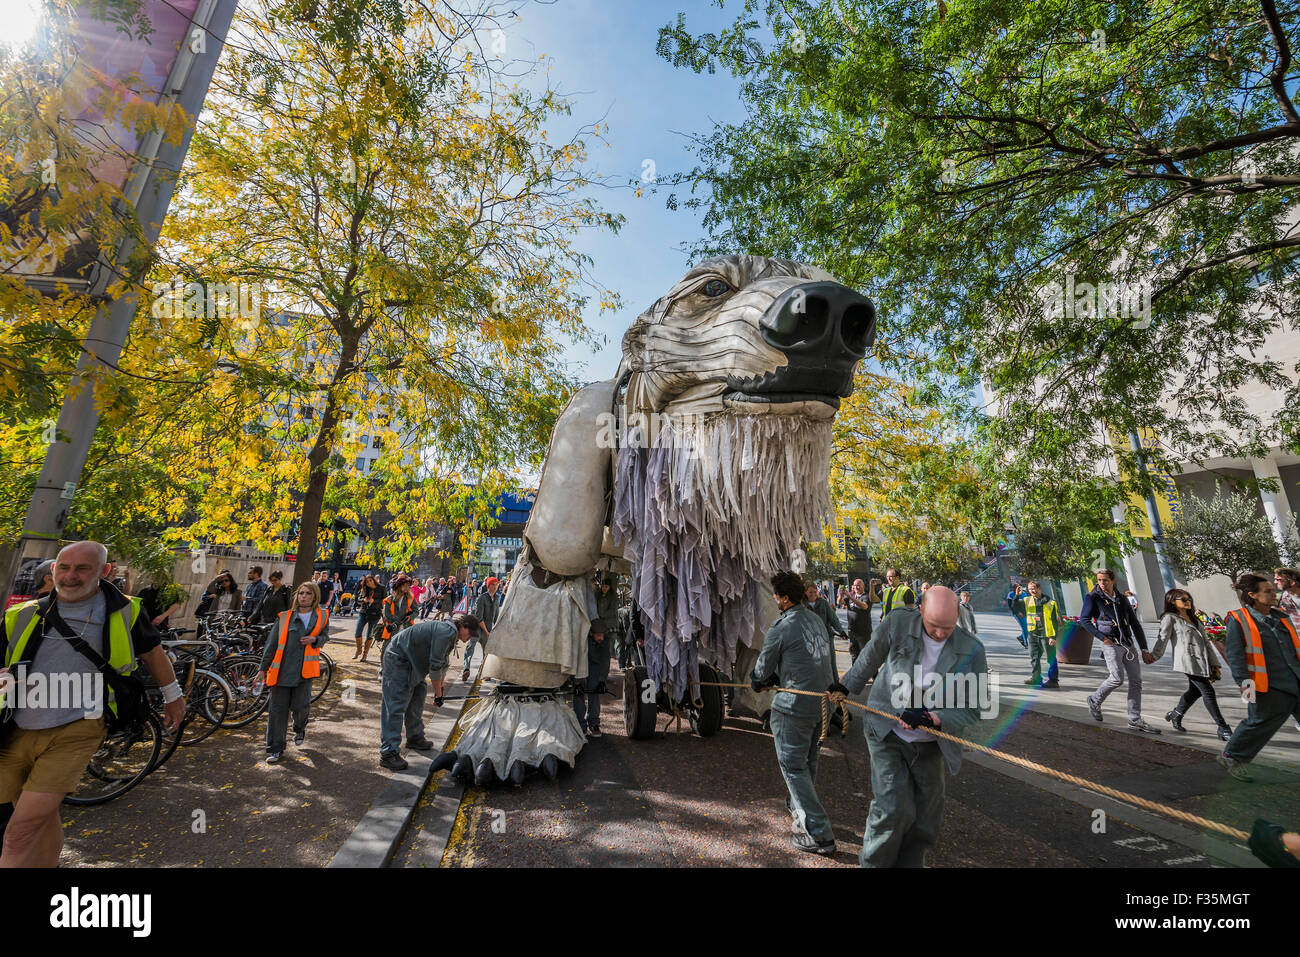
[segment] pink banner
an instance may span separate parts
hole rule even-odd
[[[148,128],[137,129],[140,104],[158,104],[183,44],[190,43],[191,20],[200,0],[143,0],[143,22],[138,16],[127,28],[95,18],[85,3],[63,39],[74,51],[74,67],[63,82],[79,105],[72,123],[73,134],[84,145],[88,171],[99,182],[123,190],[133,167],[140,161],[139,150]],[[59,280],[74,288],[84,285],[100,251],[87,231],[75,230],[63,234],[72,244],[61,254],[47,244],[6,271],[27,278],[44,288]],[[45,202],[56,202],[60,194],[58,179],[38,197]],[[40,231],[39,208],[29,215],[30,229]]]

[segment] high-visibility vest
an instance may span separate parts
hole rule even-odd
[[[384,626],[381,639],[385,641],[391,637],[387,620],[390,615],[400,623],[410,617],[415,602],[411,596],[406,596],[406,606],[399,611],[395,597],[390,595],[383,601],[383,612]]]
[[[906,606],[904,595],[912,594],[914,604],[915,597],[910,586],[903,584],[898,586],[888,587],[884,595],[882,618],[890,613],[895,607]]]
[[[279,615],[280,622],[278,645],[273,659],[267,670],[266,686],[275,686],[278,682],[280,668],[288,638],[290,622],[293,616],[297,614],[296,610],[288,610]],[[311,643],[304,647],[304,654],[301,678],[314,678],[320,676],[320,649]],[[329,613],[321,606],[315,610],[316,617],[313,627],[306,637],[316,637],[328,628]]]
[[[1038,624],[1040,610],[1043,619],[1046,638],[1052,638],[1056,636],[1054,623],[1057,613],[1055,600],[1049,599],[1039,609],[1031,595],[1025,594],[1024,605],[1026,611],[1027,627],[1030,632],[1036,631]]]
[[[1249,610],[1244,607],[1229,613],[1228,617],[1236,620],[1242,629],[1249,672],[1258,693],[1266,693],[1268,689],[1268,678],[1261,634]],[[1300,635],[1287,617],[1280,620],[1289,633],[1298,658],[1300,660]]]
[[[127,605],[107,615],[109,653],[108,658],[109,665],[120,674],[131,674],[137,666],[131,638],[131,631],[140,614],[141,602],[139,598],[127,598]],[[33,600],[10,608],[5,612],[5,634],[9,637],[4,657],[4,666],[9,669],[17,662],[23,661],[24,652],[37,627],[38,615],[37,601]],[[106,687],[107,704],[111,713],[117,713],[114,691]],[[4,696],[0,695],[0,704]]]

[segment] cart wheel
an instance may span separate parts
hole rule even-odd
[[[701,686],[699,689],[702,706],[699,710],[692,708],[689,715],[692,730],[701,737],[711,737],[720,730],[724,714],[722,689],[714,686]],[[718,672],[709,665],[701,663],[699,667],[699,679],[702,684],[719,681]]]
[[[652,738],[656,727],[658,711],[654,700],[647,702],[643,700],[642,690],[648,678],[647,668],[637,666],[624,673],[623,683],[623,696],[625,729],[629,738],[635,740],[644,740]]]

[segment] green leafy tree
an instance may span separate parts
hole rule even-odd
[[[1295,225],[1300,117],[1293,102],[1300,10],[1268,0],[1071,2],[1015,0],[832,2],[828,0],[745,0],[736,22],[717,33],[692,34],[683,14],[659,32],[660,55],[694,71],[726,69],[741,79],[748,116],[696,139],[697,166],[670,181],[668,202],[702,209],[707,230],[695,253],[740,249],[816,262],[875,298],[881,312],[878,358],[887,369],[907,368],[961,400],[981,378],[995,393],[996,417],[987,430],[1008,472],[1034,479],[1088,474],[1108,450],[1101,425],[1153,427],[1164,444],[1155,457],[1189,459],[1254,451],[1294,438],[1300,388],[1261,347],[1267,338],[1298,328],[1300,232]],[[1240,396],[1250,382],[1288,393],[1290,412],[1263,421]],[[1145,475],[1124,451],[1120,465]],[[1054,425],[1027,443],[1047,419]]]
[[[835,580],[842,579],[849,567],[847,559],[839,554],[833,545],[824,541],[809,545],[806,549],[807,567],[804,577],[810,581]]]
[[[564,341],[587,341],[581,315],[592,295],[611,308],[618,300],[591,280],[590,261],[574,245],[578,230],[619,227],[586,195],[585,142],[600,130],[583,126],[569,139],[547,141],[548,126],[569,108],[549,87],[527,91],[505,81],[536,64],[492,60],[477,41],[507,24],[516,4],[489,0],[436,9],[414,1],[370,6],[343,1],[241,7],[222,56],[148,280],[120,370],[100,384],[102,417],[67,525],[70,533],[99,538],[118,554],[149,559],[163,531],[169,540],[298,550],[297,579],[307,576],[336,520],[366,525],[371,533],[359,559],[401,567],[426,548],[438,525],[455,528],[471,539],[493,525],[492,505],[514,469],[538,465],[552,424],[575,384],[561,357]],[[4,538],[14,536],[50,436],[30,412],[1,420],[0,510]],[[9,389],[6,334],[0,331],[0,393]],[[75,362],[76,330],[57,343]],[[25,356],[34,345],[27,336],[11,350]]]
[[[1225,492],[1220,486],[1209,500],[1186,494],[1182,499],[1183,512],[1181,521],[1165,529],[1165,546],[1170,562],[1184,580],[1204,579],[1224,574],[1234,583],[1243,572],[1255,570],[1267,575],[1282,557],[1268,519],[1257,512],[1257,497],[1231,491]]]
[[[904,579],[915,579],[950,585],[969,579],[979,571],[982,552],[962,529],[932,528],[884,550],[873,559],[873,565],[882,571],[889,567],[897,567]]]
[[[1021,528],[1016,534],[1015,567],[1020,575],[1030,579],[1049,582],[1079,579],[1091,573],[1096,565],[1095,555],[1085,547],[1081,547],[1073,529],[1063,529],[1056,526],[1037,525]]]

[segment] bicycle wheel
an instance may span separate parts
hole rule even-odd
[[[155,716],[159,722],[162,732],[161,751],[152,770],[156,770],[164,765],[175,752],[180,744],[187,723],[190,717],[188,713],[182,718],[180,726],[169,731],[165,726],[161,712],[155,710]]]
[[[205,739],[222,726],[232,706],[232,694],[230,686],[220,674],[204,669],[198,669],[186,695],[187,709],[186,721],[182,724],[180,746],[189,746]]]
[[[159,723],[162,735],[161,749],[155,761],[153,771],[164,765],[179,745],[185,724],[188,719],[188,711],[182,718],[180,727],[170,730],[165,727],[164,702],[161,689],[149,675],[142,679],[145,688],[146,698],[153,713]],[[177,682],[184,688],[188,688],[192,682],[196,669],[195,661],[191,657],[172,660]]]
[[[156,715],[150,713],[142,720],[132,725],[108,734],[91,759],[76,790],[64,797],[64,804],[83,806],[103,804],[125,793],[156,768],[163,743],[162,726]]]
[[[231,656],[222,660],[219,672],[226,681],[232,693],[230,705],[223,723],[223,727],[232,728],[243,727],[255,721],[265,710],[269,703],[269,690],[257,680],[261,669],[261,657],[253,655]]]
[[[334,662],[327,654],[321,651],[320,656],[320,665],[319,688],[314,691],[311,702],[316,702],[324,693],[330,684],[333,675],[334,667]]]

